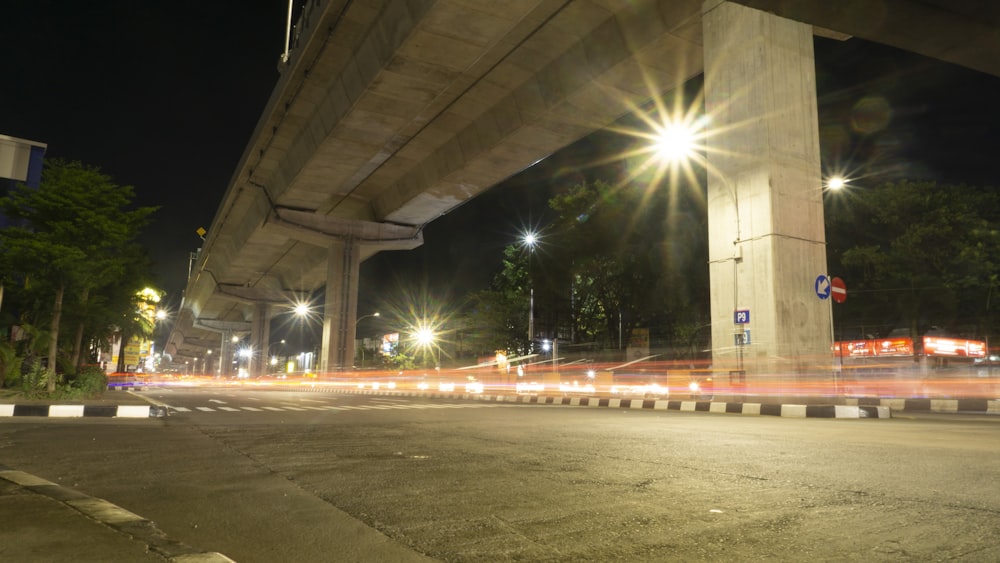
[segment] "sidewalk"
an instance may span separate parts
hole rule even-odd
[[[0,417],[56,417],[60,418],[101,417],[137,418],[162,417],[167,415],[166,408],[152,405],[147,401],[125,390],[107,390],[99,398],[83,399],[27,399],[12,390],[0,390]]]
[[[185,563],[204,562],[219,563],[233,561],[222,554],[204,551],[170,539],[150,521],[99,498],[92,497],[29,474],[0,465],[0,509],[4,514],[17,516],[4,518],[4,526],[0,527],[0,561],[87,561],[113,563],[149,561]]]

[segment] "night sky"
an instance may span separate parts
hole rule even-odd
[[[168,2],[5,0],[0,4],[0,37],[5,48],[0,61],[0,134],[48,143],[48,155],[81,161],[101,168],[119,183],[135,186],[138,204],[161,206],[144,240],[155,262],[155,273],[170,302],[177,304],[187,275],[188,255],[201,245],[195,229],[208,227],[278,76],[277,63],[283,49],[287,3],[283,0],[180,0]],[[903,178],[995,186],[1000,132],[1000,79],[857,39],[844,42],[816,39],[817,73],[824,166],[827,172],[844,170],[872,181]],[[385,253],[363,264],[362,309],[376,306],[380,291],[393,287],[432,287],[446,296],[458,296],[486,285],[498,265],[503,245],[515,239],[519,230],[543,220],[549,191],[548,176],[556,170],[584,169],[591,158],[616,141],[606,134],[599,134],[476,199],[427,227],[424,246],[414,251]]]

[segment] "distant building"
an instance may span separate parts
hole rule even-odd
[[[22,182],[34,188],[38,187],[40,182],[43,164],[43,158],[47,148],[47,144],[12,137],[0,134],[0,197],[5,196],[16,182]],[[7,218],[0,214],[0,228],[8,226]]]

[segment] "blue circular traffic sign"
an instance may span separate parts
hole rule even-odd
[[[814,289],[816,294],[819,299],[824,300],[829,298],[831,294],[831,286],[829,278],[825,275],[820,275],[815,279]]]

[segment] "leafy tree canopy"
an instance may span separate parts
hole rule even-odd
[[[113,304],[135,308],[134,291],[126,298],[116,295],[134,282],[140,287],[148,275],[148,258],[135,241],[156,207],[132,207],[134,188],[116,184],[97,168],[59,159],[46,159],[39,189],[18,185],[0,200],[0,208],[15,225],[0,231],[0,272],[7,283],[16,283],[19,290],[13,293],[20,300],[15,305],[21,317],[17,322],[35,324],[47,320],[50,326],[49,372],[57,365],[60,324],[65,300],[71,318],[83,325],[91,325],[90,335],[107,330],[108,311],[86,306],[90,298],[107,305]],[[110,316],[120,319],[132,315],[132,311],[111,311]],[[48,387],[53,388],[55,378],[50,378]]]
[[[827,220],[831,263],[839,268],[839,275],[848,281],[851,295],[840,314],[849,332],[885,333],[893,329],[905,329],[915,336],[934,324],[955,333],[981,336],[996,329],[995,305],[1000,265],[1000,196],[994,188],[979,188],[962,185],[940,185],[930,182],[901,181],[852,190],[843,201],[832,202]]]

